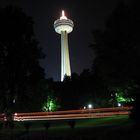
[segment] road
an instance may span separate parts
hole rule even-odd
[[[130,111],[133,108],[131,107],[116,107],[112,108],[104,108],[92,109],[88,109],[72,110],[61,111],[51,112],[39,112],[23,113],[14,113],[13,116],[13,120],[16,121],[23,121],[40,120],[52,120],[69,119],[76,119],[93,118],[110,117],[114,116],[123,115],[129,115]],[[4,114],[0,114],[0,118],[5,121],[7,120]]]

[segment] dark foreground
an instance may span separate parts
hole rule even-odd
[[[49,121],[23,122],[16,122],[10,126],[6,126],[5,124],[1,122],[0,125],[0,140],[127,140],[125,139],[130,140],[128,139],[135,140],[140,139],[140,129],[136,128],[135,129],[133,122],[127,117],[129,116],[115,116],[117,117],[103,118],[94,119],[78,120],[74,120],[76,121],[70,120]]]

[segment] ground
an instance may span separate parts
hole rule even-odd
[[[130,120],[128,116],[116,116],[114,117],[104,118],[80,120],[75,120],[75,127],[70,127],[70,122],[74,120],[70,120],[49,121],[25,122],[16,122],[14,125],[13,129],[9,128],[4,128],[4,126],[1,130],[0,136],[0,140],[6,139],[9,140],[9,138],[13,140],[31,140],[35,139],[46,140],[96,140],[105,140],[105,139],[109,140],[113,140],[138,139],[140,138],[140,129],[135,129],[133,122]]]

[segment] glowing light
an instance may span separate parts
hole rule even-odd
[[[61,15],[60,19],[67,19],[67,16],[66,18],[65,13],[63,9],[62,12],[62,17]]]
[[[15,103],[15,101],[17,100],[13,99],[13,103]]]
[[[121,103],[118,103],[118,107],[121,107]]]
[[[84,109],[86,109],[86,106],[84,106]]]
[[[88,107],[89,109],[93,108],[92,104],[89,104]]]
[[[14,116],[17,116],[17,113],[14,113]]]

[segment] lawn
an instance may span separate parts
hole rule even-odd
[[[0,140],[5,139],[11,140],[9,139],[18,140],[24,140],[28,139],[33,140],[31,139],[50,140],[57,140],[55,139],[62,140],[60,139],[67,140],[93,140],[91,139],[101,140],[105,139],[109,140],[134,139],[140,139],[140,129],[135,129],[133,123],[129,118],[128,116],[114,116],[116,117],[112,117],[93,119],[83,119],[75,120],[75,127],[71,128],[69,124],[68,124],[70,120],[66,120],[48,121],[37,121],[27,122],[26,121],[27,125],[23,122],[16,122],[14,126],[13,130],[7,128],[7,129],[2,128],[0,136]],[[28,123],[30,127],[28,132],[26,128],[25,130],[25,124],[28,128]],[[49,128],[47,128],[49,123]],[[46,123],[46,128],[45,126]]]

